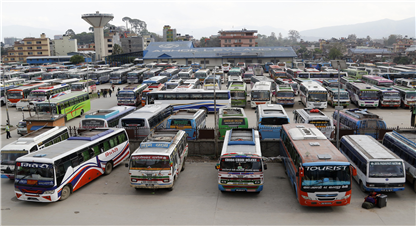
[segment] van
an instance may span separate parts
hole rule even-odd
[[[27,134],[28,133],[27,130],[27,125],[26,121],[21,120],[21,122],[20,120],[17,126],[17,134],[20,134],[22,136]]]

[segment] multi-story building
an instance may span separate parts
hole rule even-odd
[[[193,37],[192,35],[186,34],[183,36],[179,34],[177,34],[176,40],[179,41],[192,41]]]
[[[412,39],[404,38],[402,39],[398,39],[397,38],[396,43],[393,44],[393,51],[396,53],[401,53],[403,52],[412,45],[413,45],[414,40]]]
[[[150,43],[155,41],[152,35],[144,35],[142,36],[143,40],[143,50],[144,50],[148,47]]]
[[[121,45],[123,52],[124,53],[128,53],[142,51],[144,50],[143,45],[143,38],[139,36],[135,36],[137,37],[133,37],[123,38],[121,40]]]
[[[163,41],[166,42],[171,42],[176,41],[177,34],[176,33],[176,29],[172,29],[169,25],[165,25],[163,28]]]
[[[53,46],[51,46],[51,52],[54,52],[50,55],[57,56],[65,56],[70,52],[77,52],[78,50],[77,40],[75,39],[71,39],[70,36],[65,35],[61,36],[54,36],[60,39],[56,39],[52,40]]]
[[[227,31],[222,30],[218,32],[220,34],[219,39],[220,39],[221,47],[253,47],[257,46],[258,43],[256,41],[257,36],[253,35],[258,32],[256,31],[258,30],[251,30],[244,29],[240,30],[225,30]]]
[[[37,56],[50,56],[50,45],[49,40],[43,32],[40,36],[40,38],[30,37],[25,38],[21,41],[15,42],[14,45],[13,50],[9,50],[8,53],[7,57],[4,58],[4,63],[17,62],[26,62],[26,58],[28,57]]]
[[[109,36],[104,37],[105,56],[112,55],[113,53],[113,48],[115,44],[119,45],[121,48],[121,44],[120,35],[117,30],[111,30],[109,34]]]

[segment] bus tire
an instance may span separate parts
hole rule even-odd
[[[174,189],[175,184],[176,180],[176,176],[175,175],[172,187],[168,188],[168,191],[173,191]]]
[[[360,181],[359,184],[360,189],[362,192],[366,192],[366,190],[365,189],[362,181]]]
[[[80,115],[81,118],[84,113],[84,110],[82,108]]]
[[[66,185],[67,186],[64,186],[61,192],[61,196],[60,200],[63,201],[67,199],[70,195],[71,194],[71,190],[70,186]]]
[[[104,175],[108,175],[112,172],[113,168],[113,164],[111,162],[107,162],[105,167],[104,174]]]
[[[185,158],[184,160],[181,171],[184,171],[185,170],[185,166],[186,160]]]

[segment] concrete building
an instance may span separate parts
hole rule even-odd
[[[117,31],[113,30],[111,30],[109,34],[109,36],[104,37],[104,42],[105,42],[104,46],[106,54],[107,55],[112,55],[113,52],[113,48],[115,44],[119,45],[121,48],[121,42],[120,35]]]
[[[224,31],[222,30],[218,32],[220,34],[219,38],[221,42],[221,47],[255,47],[258,43],[256,42],[257,36],[253,35],[258,32],[256,31],[258,30],[251,30],[244,29],[240,30],[228,30]]]
[[[25,38],[21,41],[15,42],[14,45],[13,50],[9,50],[8,53],[7,57],[3,58],[3,62],[5,63],[16,62],[26,62],[26,58],[28,57],[35,56],[50,56],[50,45],[49,40],[43,32],[40,36],[40,38],[30,37]]]
[[[228,62],[233,64],[239,62],[252,63],[279,62],[285,62],[290,67],[292,63],[297,56],[292,47],[244,47],[224,48],[220,47],[202,48],[195,48],[191,41],[179,41],[175,42],[152,42],[147,48],[143,57],[145,63],[159,62],[172,63],[176,63],[185,65],[189,65],[193,62],[197,62],[200,63],[202,68],[213,68],[225,62]]]
[[[398,39],[397,38],[396,43],[393,44],[393,52],[398,53],[403,53],[408,48],[412,45],[413,45],[414,41],[413,39],[404,38],[402,39]]]
[[[144,35],[142,36],[143,42],[143,50],[144,50],[148,47],[150,43],[155,41],[153,37],[150,35]]]
[[[181,34],[177,34],[176,40],[179,41],[191,41],[193,40],[193,36],[188,34],[186,34],[182,36]]]
[[[9,46],[13,46],[15,42],[19,41],[23,40],[22,39],[14,37],[5,37],[4,40],[4,44]]]
[[[61,39],[55,39],[53,40],[54,46],[54,54],[51,55],[56,56],[63,56],[68,55],[66,54],[70,52],[74,52],[78,51],[77,39],[70,39],[70,36],[64,35],[63,35]]]
[[[169,25],[165,25],[163,28],[163,41],[166,42],[171,42],[176,41],[177,34],[176,33],[176,29],[172,29]]]
[[[123,52],[123,53],[127,53],[143,51],[143,38],[139,36],[135,36],[137,37],[133,37],[123,38],[121,40],[121,45]]]

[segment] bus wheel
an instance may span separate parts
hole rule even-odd
[[[366,190],[364,186],[362,181],[360,181],[359,184],[360,189],[362,192],[366,192]]]
[[[105,168],[104,174],[107,175],[108,175],[112,172],[113,168],[113,166],[111,162],[107,162]]]
[[[84,110],[82,108],[80,115],[81,118],[84,113]]]
[[[62,201],[66,199],[70,196],[71,192],[71,190],[69,186],[67,184],[62,190],[61,194],[61,198],[60,200]]]
[[[185,170],[185,166],[186,160],[185,158],[184,160],[181,171],[184,171]]]

